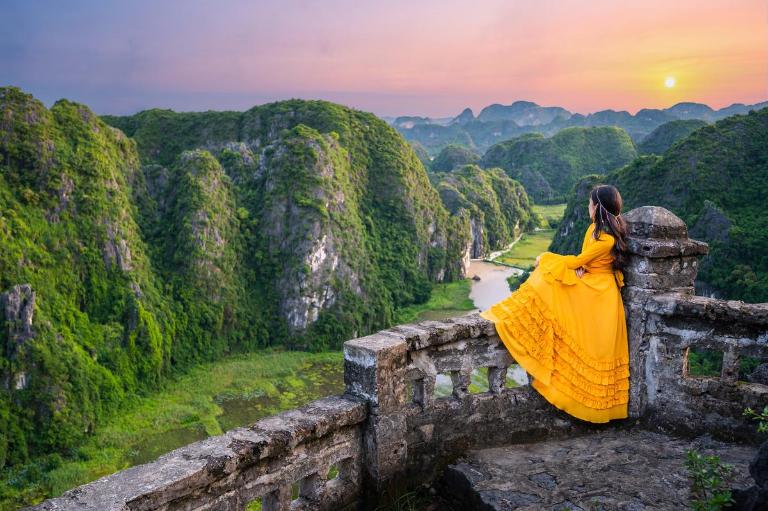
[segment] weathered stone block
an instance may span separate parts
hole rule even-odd
[[[640,238],[677,239],[684,239],[688,237],[687,228],[685,224],[682,220],[667,209],[655,206],[644,206],[634,209],[622,215],[627,223],[630,236]]]
[[[406,440],[407,423],[405,413],[392,413],[385,415],[370,415],[364,431],[364,466],[370,481],[377,485],[385,483],[397,475],[402,473],[407,465],[408,447]]]
[[[675,288],[684,287],[692,287],[695,279],[695,271],[692,275],[670,274],[646,274],[627,271],[625,274],[625,284],[629,286],[664,291]]]
[[[400,409],[405,404],[405,378],[407,347],[404,337],[392,333],[388,334],[380,333],[344,342],[344,362],[345,366],[344,377],[346,393],[363,399],[369,404],[372,414],[386,413]]]

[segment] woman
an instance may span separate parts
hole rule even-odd
[[[535,269],[521,286],[508,297],[479,314],[494,323],[498,334],[512,356],[533,378],[531,385],[552,404],[577,418],[591,422],[603,422],[628,416],[629,362],[625,314],[619,288],[623,286],[622,268],[626,262],[626,225],[621,215],[622,199],[617,189],[609,185],[599,185],[590,190],[589,213],[593,221],[585,233],[581,253],[577,256],[544,252],[537,257]]]

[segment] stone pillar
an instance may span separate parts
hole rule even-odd
[[[666,209],[654,206],[645,206],[634,209],[623,215],[628,225],[628,239],[629,263],[624,272],[625,284],[622,293],[627,320],[630,361],[630,391],[629,414],[631,418],[639,418],[644,414],[647,402],[646,358],[656,356],[645,335],[646,321],[645,304],[649,297],[658,294],[676,292],[686,294],[694,294],[694,282],[698,267],[698,257],[708,253],[707,243],[689,239],[686,225],[682,220]]]
[[[366,490],[373,497],[389,485],[397,483],[397,476],[404,473],[407,459],[406,418],[404,411],[406,398],[405,373],[407,362],[407,346],[405,338],[391,332],[381,332],[344,342],[344,377],[346,394],[365,400],[368,405],[368,414],[363,439],[364,459],[363,466]]]

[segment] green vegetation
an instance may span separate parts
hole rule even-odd
[[[768,406],[765,406],[761,412],[757,412],[750,408],[749,407],[744,410],[743,414],[748,417],[758,422],[757,432],[764,433],[768,432]]]
[[[720,377],[722,370],[723,353],[721,351],[709,350],[699,350],[691,349],[688,354],[688,375],[696,377],[707,377],[711,376]]]
[[[12,471],[38,466],[16,479],[27,481],[61,465],[54,457],[75,458],[130,401],[163,386],[166,381],[202,363],[271,346],[285,346],[320,351],[337,349],[344,340],[391,326],[399,309],[428,301],[433,285],[457,278],[470,230],[467,214],[451,215],[444,207],[421,162],[394,129],[372,115],[322,101],[289,101],[260,106],[245,112],[177,113],[156,109],[128,117],[104,118],[130,136],[105,123],[85,106],[62,100],[49,109],[29,95],[10,87],[0,89],[0,293],[12,293],[15,285],[30,284],[35,300],[31,331],[13,317],[0,328],[0,466]],[[213,421],[203,422],[205,433],[215,430]]]
[[[525,269],[533,267],[536,257],[543,252],[547,251],[555,232],[552,228],[523,234],[520,240],[515,243],[512,247],[494,260],[506,264]]]
[[[642,154],[662,154],[676,142],[685,138],[698,129],[707,125],[705,121],[694,119],[676,120],[661,125],[648,135],[638,146],[638,151]]]
[[[507,278],[507,280],[509,287],[511,293],[516,290],[527,280],[530,275],[532,268],[530,267],[524,270],[523,273],[518,276],[513,275]]]
[[[559,204],[554,204],[548,205],[536,204],[533,206],[534,212],[538,213],[545,221],[545,225],[551,229],[557,229],[564,215],[567,203],[561,203]]]
[[[655,205],[666,207],[688,224],[690,237],[709,242],[710,254],[702,259],[698,275],[698,284],[726,298],[757,302],[768,302],[768,217],[765,213],[768,185],[768,108],[744,115],[736,115],[696,130],[691,135],[675,144],[662,156],[642,156],[623,168],[601,176],[588,176],[578,183],[569,200],[564,220],[549,250],[575,254],[581,246],[582,236],[589,222],[586,211],[589,191],[596,182],[609,183],[618,187],[624,200],[625,211],[643,205]]]
[[[570,128],[562,130],[549,139],[539,134],[530,134],[500,143],[491,147],[482,158],[481,165],[485,167],[502,167],[512,178],[521,182],[531,197],[538,202],[548,203],[563,202],[567,194],[581,177],[592,173],[609,171],[627,163],[638,155],[633,142],[623,129],[612,127],[600,127],[598,128]]]
[[[433,172],[449,172],[458,167],[475,163],[481,158],[478,154],[464,147],[456,145],[448,145],[440,151],[440,152],[432,161],[430,167]]]
[[[476,308],[469,296],[471,285],[470,279],[463,279],[452,282],[437,284],[432,290],[429,300],[421,304],[417,304],[398,309],[395,314],[395,324],[411,323],[426,319],[435,319],[439,317],[448,317],[452,315],[459,315]]]
[[[694,450],[687,450],[686,455],[685,465],[689,472],[692,480],[691,495],[691,503],[694,511],[719,511],[734,502],[729,485],[733,470],[733,465],[721,463],[719,456],[705,456]]]
[[[422,144],[416,141],[410,141],[409,144],[420,161],[421,161],[425,168],[429,168],[431,164],[431,159],[429,154]]]
[[[494,261],[513,266],[525,270],[532,270],[536,257],[547,250],[555,234],[555,229],[559,224],[565,211],[566,203],[549,205],[534,205],[532,210],[544,220],[544,224],[551,227],[544,229],[538,229],[532,232],[524,233],[518,241],[509,249],[494,259]],[[524,275],[519,277],[512,276],[508,278],[512,290],[516,289],[528,276]]]
[[[120,410],[105,418],[102,426],[77,449],[72,457],[63,458],[57,454],[41,456],[25,464],[3,470],[0,474],[0,510],[13,509],[57,495],[68,489],[133,465],[149,461],[164,453],[189,443],[288,409],[294,408],[319,397],[340,393],[343,389],[341,352],[311,354],[298,352],[267,351],[262,353],[231,356],[214,363],[202,364],[181,375],[170,378],[162,390],[142,398],[132,398],[124,402]]]
[[[430,177],[438,191],[445,207],[458,219],[465,218],[469,226],[463,232],[472,234],[473,238],[463,242],[464,248],[472,241],[472,257],[480,257],[508,245],[518,237],[521,232],[529,231],[542,224],[543,220],[533,209],[525,190],[521,184],[508,177],[502,170],[497,168],[484,170],[475,165],[467,165],[447,173],[431,173]]]

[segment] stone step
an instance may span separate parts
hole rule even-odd
[[[757,447],[719,442],[706,435],[693,439],[683,439],[641,429],[609,428],[589,435],[529,444],[518,444],[472,451],[446,470],[441,483],[444,495],[457,504],[454,509],[499,510],[543,510],[560,511],[625,510],[629,511],[689,509],[690,480],[684,464],[687,449],[696,449],[703,454],[720,456],[722,462],[734,464],[733,487],[746,488],[753,484],[747,468],[756,452]]]

